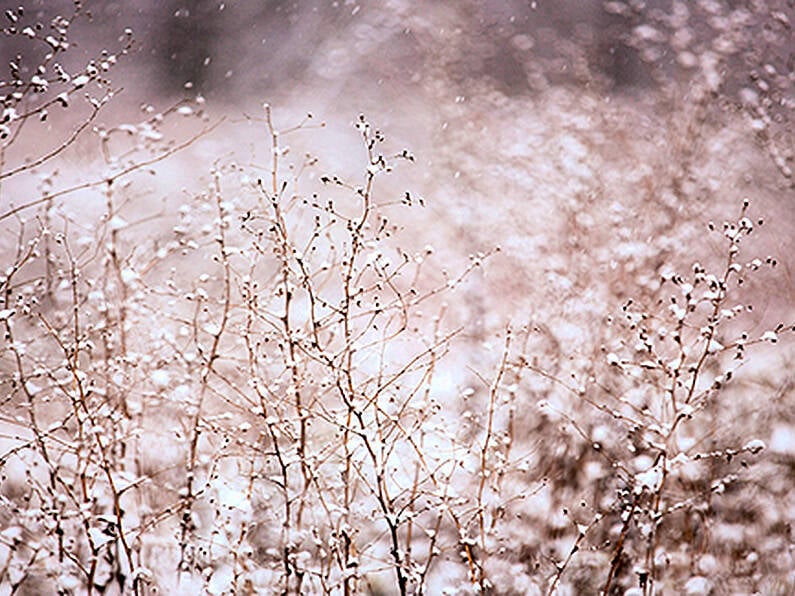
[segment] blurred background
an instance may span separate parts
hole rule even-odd
[[[160,107],[182,98],[205,97],[207,113],[239,120],[245,115],[261,116],[263,101],[275,106],[278,125],[289,126],[310,111],[329,125],[311,136],[311,146],[331,167],[356,169],[360,156],[350,126],[360,112],[419,157],[417,166],[402,174],[404,183],[429,198],[427,214],[439,243],[467,254],[501,242],[504,266],[495,268],[491,281],[500,286],[500,293],[528,309],[557,278],[599,271],[612,278],[655,261],[654,270],[684,243],[697,241],[705,221],[735,213],[743,197],[752,190],[756,207],[771,216],[768,240],[781,258],[785,277],[779,287],[767,288],[776,303],[792,304],[793,221],[793,84],[792,3],[784,1],[570,0],[340,1],[87,1],[71,35],[75,43],[64,59],[68,68],[81,68],[104,48],[113,51],[127,27],[133,30],[135,45],[110,75],[114,88],[123,88],[102,118],[114,125],[146,103]],[[71,11],[71,2],[40,0],[27,3],[25,20],[44,22]],[[260,143],[260,131],[247,129],[217,134],[214,143]],[[7,63],[25,39],[11,37],[1,49]],[[539,275],[552,282],[538,286]]]
[[[721,243],[704,235],[706,222],[735,217],[744,199],[751,198],[754,214],[768,223],[750,251],[777,258],[777,272],[752,289],[759,305],[754,314],[760,329],[791,317],[795,294],[792,273],[795,262],[795,196],[793,192],[793,5],[785,0],[720,2],[663,0],[303,1],[85,1],[70,29],[71,47],[60,56],[67,71],[76,72],[105,51],[116,53],[132,30],[133,46],[107,74],[116,97],[96,118],[98,131],[141,119],[141,106],[160,111],[180,100],[197,100],[208,120],[227,118],[217,131],[164,165],[165,172],[130,204],[147,218],[154,205],[174,199],[185,188],[196,188],[214,160],[236,157],[266,163],[262,104],[273,105],[277,128],[295,125],[309,112],[327,125],[290,139],[293,147],[319,156],[322,169],[345,174],[361,172],[363,152],[351,125],[363,113],[397,146],[411,149],[418,161],[382,183],[384,196],[402,196],[406,189],[426,198],[426,207],[401,222],[407,238],[416,246],[434,245],[440,262],[451,270],[465,266],[469,256],[500,246],[502,252],[471,278],[459,320],[473,322],[473,340],[509,321],[543,321],[555,341],[569,342],[573,351],[597,341],[593,324],[668,270],[687,270],[694,259],[720,259]],[[57,143],[78,124],[52,113],[49,119],[23,137],[17,159]],[[103,155],[95,139],[84,134],[59,163],[60,178],[75,180]],[[74,12],[73,2],[42,0],[28,2],[18,24],[49,23],[55,15]],[[24,34],[8,37],[1,50],[6,62],[16,60],[23,71],[36,63]],[[66,202],[78,218],[81,210],[95,212],[90,200]],[[199,128],[187,120],[176,128],[186,135]]]

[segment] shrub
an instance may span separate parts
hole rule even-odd
[[[592,332],[595,341],[569,353],[542,320],[559,305],[539,305],[535,319],[479,329],[462,314],[472,286],[503,257],[495,246],[472,255],[454,274],[413,226],[427,211],[424,199],[388,179],[415,162],[411,152],[390,142],[364,115],[355,120],[362,166],[359,174],[327,172],[324,157],[289,149],[285,142],[322,133],[311,114],[292,128],[279,128],[270,106],[244,123],[264,129],[266,159],[213,154],[199,187],[169,193],[158,207],[144,175],[167,180],[166,159],[210,136],[219,125],[205,114],[201,97],[160,111],[145,105],[140,122],[104,125],[98,117],[115,93],[105,74],[134,44],[130,32],[122,34],[118,53],[104,52],[84,68],[68,72],[59,62],[68,48],[69,27],[83,9],[76,3],[74,15],[42,27],[27,23],[24,11],[10,11],[7,39],[35,44],[13,67],[4,91],[2,186],[3,260],[0,363],[2,394],[0,586],[18,593],[536,593],[697,593],[791,588],[786,556],[788,514],[777,500],[790,495],[792,477],[776,478],[779,464],[791,465],[791,449],[781,436],[769,460],[764,440],[743,428],[743,417],[760,416],[765,429],[776,406],[755,403],[764,392],[741,369],[747,361],[764,362],[762,347],[786,342],[792,323],[756,330],[746,289],[754,275],[776,275],[777,259],[745,257],[745,244],[763,222],[744,198],[736,216],[706,227],[723,245],[716,258],[680,273],[669,266],[642,273],[643,282]],[[55,113],[74,118],[72,132],[26,161],[28,132]],[[91,132],[105,165],[75,181],[55,171]],[[180,137],[183,117],[199,132]],[[777,389],[785,400],[792,384]]]

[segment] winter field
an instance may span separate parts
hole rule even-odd
[[[785,0],[524,1],[86,2],[3,2],[0,96],[0,595],[169,594],[787,595],[795,592],[795,168],[793,7]]]

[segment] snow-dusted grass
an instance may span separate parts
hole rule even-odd
[[[530,594],[791,593],[793,473],[791,259],[771,255],[786,224],[764,214],[785,176],[739,115],[715,122],[709,93],[693,93],[695,109],[675,110],[670,124],[631,100],[604,106],[596,94],[555,87],[525,101],[476,90],[446,114],[433,159],[414,155],[362,115],[322,149],[327,127],[311,115],[294,124],[266,105],[246,122],[218,124],[199,99],[101,126],[112,88],[103,78],[116,62],[104,54],[84,70],[37,85],[19,76],[21,95],[8,115],[2,167],[0,349],[0,587],[14,593],[323,593]],[[29,162],[32,131],[44,108],[96,134],[56,139]],[[97,157],[85,171],[67,167],[95,146]],[[47,74],[67,45],[47,42],[55,56],[42,58]],[[419,170],[423,196],[401,183]],[[756,185],[749,169],[783,179]],[[89,102],[57,100],[88,90]],[[52,30],[67,39],[68,25],[56,20]]]

